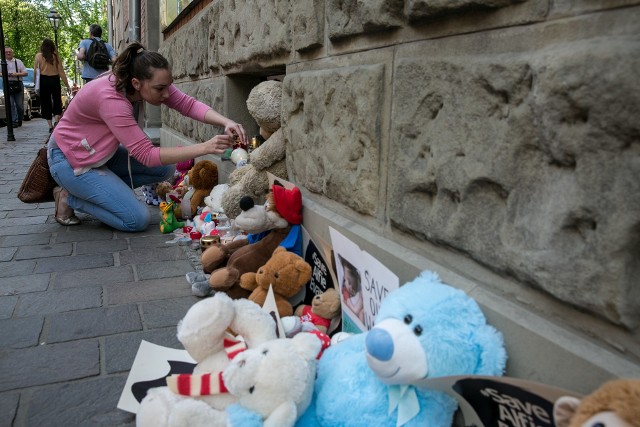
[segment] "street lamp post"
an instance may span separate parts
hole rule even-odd
[[[51,9],[48,14],[47,17],[53,28],[56,48],[58,47],[58,30],[61,19],[60,15],[55,9]]]

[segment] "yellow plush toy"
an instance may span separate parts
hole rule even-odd
[[[554,418],[556,427],[593,427],[597,426],[616,427],[640,427],[640,379],[621,379],[607,382],[592,393],[580,400],[574,397],[566,396],[561,397],[554,403]]]
[[[311,278],[312,268],[303,258],[279,246],[265,265],[259,268],[257,273],[249,272],[242,275],[240,279],[240,286],[244,289],[252,291],[248,299],[262,306],[265,302],[269,286],[272,285],[278,312],[281,317],[293,315],[293,309],[288,299],[296,295]]]

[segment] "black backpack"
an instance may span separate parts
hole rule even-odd
[[[86,55],[86,60],[88,64],[92,67],[97,70],[108,70],[111,60],[108,50],[104,41],[98,40],[94,38],[90,46]]]

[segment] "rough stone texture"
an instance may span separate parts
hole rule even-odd
[[[218,134],[222,133],[225,129],[196,121],[162,105],[162,114],[163,122],[168,123],[170,127],[200,142],[207,140]],[[192,96],[220,112],[224,112],[224,81],[220,79],[211,80],[206,83],[191,83],[177,84],[178,88],[185,93]]]
[[[288,56],[291,49],[290,20],[290,0],[258,0],[254,1],[240,0],[221,0],[220,5],[220,11],[218,33],[218,50],[220,66],[225,67],[255,59],[263,59]]]
[[[131,369],[142,340],[158,345],[178,349],[183,349],[182,345],[177,338],[177,329],[175,325],[170,327],[105,337],[105,344],[106,372],[110,374],[120,372],[127,371]]]
[[[70,270],[72,266],[74,267],[81,266],[86,269],[105,267],[114,265],[113,254],[105,253],[107,254],[99,254],[76,256],[72,256],[49,258],[42,258],[38,259],[35,271],[35,273],[61,272]]]
[[[479,9],[490,9],[507,6],[513,4],[522,2],[527,0],[407,0],[405,7],[406,14],[412,20],[429,18],[455,12],[458,13],[468,9],[472,10]]]
[[[44,318],[40,316],[34,316],[25,318],[9,319],[0,321],[0,341],[2,344],[2,348],[20,348],[36,346],[42,329]]]
[[[47,384],[98,375],[100,370],[98,340],[87,340],[83,341],[35,347],[27,349],[3,351],[3,356],[0,360],[0,391],[12,390],[17,387],[21,388],[43,384]]]
[[[48,332],[46,336],[46,342],[51,343],[103,336],[126,332],[136,331],[142,329],[142,325],[139,313],[136,305],[129,305],[121,306],[89,309],[50,315]]]
[[[321,71],[290,74],[284,79],[282,104],[283,116],[283,129],[287,146],[287,167],[291,180],[313,192],[323,194],[363,214],[374,215],[378,207],[380,138],[381,114],[380,106],[383,83],[384,65],[364,65]]]
[[[23,260],[50,257],[54,257],[67,256],[71,255],[73,247],[69,242],[65,244],[49,245],[44,245],[26,246],[20,247],[15,257],[16,260]]]
[[[47,289],[49,282],[50,274],[38,274],[34,275],[27,275],[15,277],[0,278],[0,295],[10,295],[42,291]]]
[[[164,278],[166,279],[144,280],[139,282],[110,285],[105,285],[105,305],[110,305],[131,303],[179,297],[191,295],[191,288],[188,282],[184,278],[183,285],[177,287],[175,278]],[[187,272],[180,272],[177,276],[181,275],[184,276]]]
[[[100,306],[102,301],[102,289],[98,287],[91,287],[89,288],[76,288],[24,294],[19,296],[19,302],[15,312],[14,316],[18,317],[47,314],[51,313],[78,310]]]
[[[640,41],[621,38],[610,38],[556,45],[529,55],[486,55],[474,58],[407,58],[399,61],[395,71],[390,186],[387,208],[393,225],[420,238],[463,251],[482,263],[542,289],[560,299],[632,329],[640,323],[640,290],[638,283],[640,248],[640,151],[638,140],[640,125],[635,113],[640,106],[636,77],[640,66]]]
[[[126,375],[120,375],[98,378],[91,381],[57,385],[35,391],[29,404],[28,425],[39,426],[67,426],[90,427],[135,426],[135,415],[118,409],[117,405],[127,378]]]
[[[327,0],[327,17],[328,35],[331,40],[336,40],[350,36],[365,33],[371,33],[389,30],[401,27],[403,23],[403,0],[370,0],[365,2],[356,0]]]
[[[319,47],[324,43],[324,28],[325,14],[324,10],[325,4],[324,0],[303,0],[301,1],[295,1],[291,2],[291,14],[292,36],[293,49],[300,52]]]
[[[179,298],[162,300],[143,303],[141,309],[144,327],[149,329],[167,327],[176,325],[184,316],[190,307],[200,300],[193,296]]]
[[[0,419],[0,427],[12,427],[12,422],[15,416],[20,398],[20,395],[17,393],[2,393],[0,396],[0,413],[4,415]]]
[[[134,280],[132,267],[128,265],[116,266],[73,271],[67,272],[60,272],[56,273],[55,277],[52,281],[52,289],[58,289],[82,287],[99,286],[107,284],[130,282]]]

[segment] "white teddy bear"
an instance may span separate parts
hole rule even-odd
[[[179,323],[177,337],[189,354],[197,363],[194,374],[223,371],[231,362],[227,347],[229,330],[242,337],[248,348],[252,348],[269,341],[276,339],[276,328],[274,319],[256,304],[245,299],[233,300],[221,292],[210,298],[205,299],[194,304]],[[166,387],[152,388],[142,401],[137,414],[136,423],[137,427],[158,427],[180,425],[174,414],[183,405],[188,405],[192,401],[197,401],[207,407],[221,410],[237,401],[237,397],[229,394],[224,394],[196,397],[185,397],[174,393]]]
[[[293,427],[299,417],[307,408],[311,401],[316,370],[316,359],[321,349],[321,341],[313,334],[299,334],[291,339],[286,338],[273,340],[240,353],[232,361],[221,373],[224,385],[230,393],[238,398],[238,403],[227,407],[225,411],[216,410],[198,400],[185,401],[172,415],[172,426],[233,427]]]

